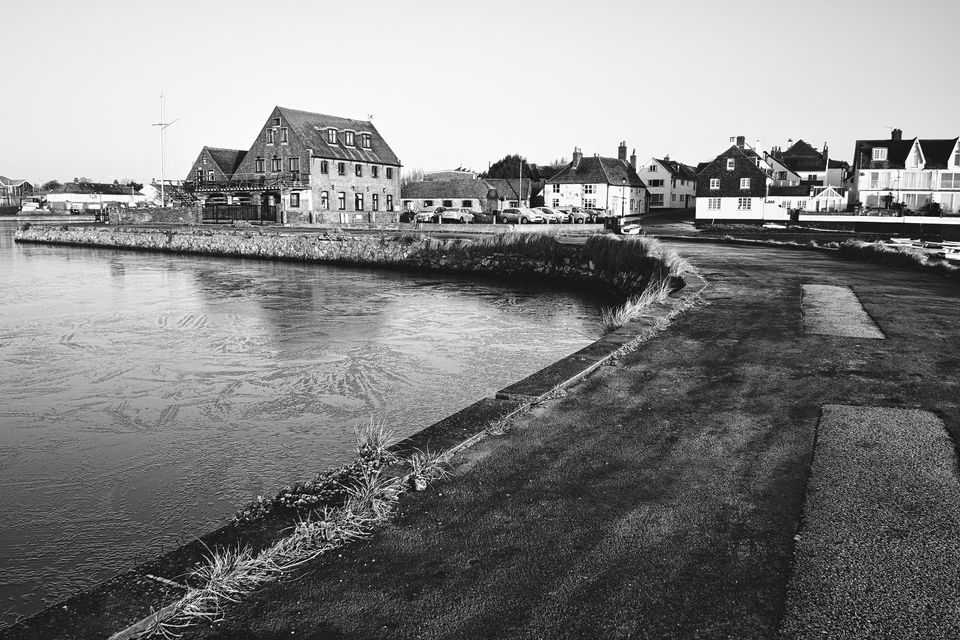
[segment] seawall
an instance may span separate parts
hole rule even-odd
[[[647,240],[607,235],[594,237],[581,244],[566,244],[547,234],[505,234],[474,240],[440,240],[413,233],[388,235],[355,235],[325,231],[248,228],[209,228],[185,226],[162,229],[151,227],[96,227],[37,225],[17,230],[16,242],[99,247],[213,256],[290,260],[323,263],[471,273],[506,276],[524,275],[601,288],[621,299],[643,290],[652,277],[666,276],[667,268],[658,245]],[[610,251],[621,246],[633,246],[634,251]]]

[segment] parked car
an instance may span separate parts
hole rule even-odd
[[[535,210],[540,212],[548,223],[566,223],[569,219],[569,215],[562,211],[548,207],[536,207]]]
[[[580,207],[574,206],[562,209],[568,216],[569,222],[580,224],[592,222],[593,218],[590,212]]]
[[[532,209],[523,207],[517,208],[508,208],[501,211],[498,217],[498,221],[504,223],[516,223],[520,224],[533,223],[544,223],[545,219],[541,213]]]
[[[619,230],[621,234],[630,235],[639,235],[642,230],[640,223],[634,222],[621,225]]]
[[[438,206],[431,206],[420,210],[416,215],[414,221],[417,222],[431,222],[438,219],[438,213],[442,211],[444,207]]]
[[[441,207],[437,214],[440,222],[469,223],[474,220],[474,214],[470,208],[445,208]]]

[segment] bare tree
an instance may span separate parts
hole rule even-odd
[[[415,182],[422,182],[424,178],[424,171],[420,168],[413,168],[401,175],[401,186],[403,186]]]

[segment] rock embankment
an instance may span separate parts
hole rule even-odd
[[[564,245],[548,234],[506,234],[475,240],[439,240],[420,235],[380,236],[256,229],[179,227],[172,229],[129,227],[34,226],[16,231],[17,242],[90,246],[217,256],[294,260],[313,262],[491,274],[533,276],[600,287],[621,298],[641,292],[652,279],[671,277],[668,251],[664,252],[656,241],[643,238],[622,238],[618,236],[595,236],[582,245]]]

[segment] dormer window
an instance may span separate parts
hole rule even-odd
[[[734,158],[731,158],[727,159],[726,170],[731,171],[735,169],[735,160]]]
[[[272,126],[276,127],[280,126],[282,120],[278,117],[276,117],[272,119]]]
[[[337,130],[333,128],[329,128],[327,131],[327,139],[329,144],[337,144]]]
[[[368,133],[362,133],[361,136],[361,146],[366,149],[371,149],[371,135]]]
[[[887,158],[887,148],[879,147],[873,149],[872,158],[873,161],[885,161]]]
[[[354,146],[354,132],[350,131],[345,131],[345,137],[344,144],[348,146]]]
[[[275,141],[275,129],[266,129],[266,144],[273,144]]]

